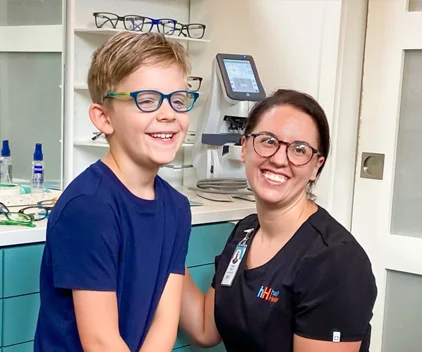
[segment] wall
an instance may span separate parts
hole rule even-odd
[[[209,45],[199,47],[199,44],[189,44],[195,73],[205,78],[203,91],[208,91],[212,60],[218,52],[253,54],[265,89],[268,95],[277,88],[293,88],[309,93],[317,99],[325,109],[331,126],[333,126],[333,116],[335,99],[341,13],[341,0],[326,1],[248,0],[193,0],[191,4],[191,22],[207,23],[207,37],[212,41]],[[315,191],[320,204],[328,206],[330,202],[330,159]],[[206,111],[199,109],[191,115],[191,129],[195,129],[197,120],[206,117]]]
[[[265,90],[269,94],[278,88],[290,88],[300,90],[310,94],[316,98],[325,110],[330,124],[332,143],[332,149],[327,164],[314,192],[317,196],[318,203],[326,207],[345,227],[350,228],[352,212],[358,122],[361,88],[362,67],[366,24],[367,0],[196,0],[192,0],[190,22],[200,22],[208,25],[206,36],[212,42],[204,47],[194,43],[189,46],[196,74],[205,78],[201,91],[208,91],[212,60],[218,52],[245,53],[254,56]],[[191,114],[191,130],[195,130],[198,119],[207,117],[204,100],[198,109]],[[187,182],[192,183],[196,178],[191,172],[187,176]]]

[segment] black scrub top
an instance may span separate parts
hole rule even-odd
[[[212,284],[215,289],[215,323],[228,352],[293,352],[293,334],[306,338],[327,341],[362,341],[360,352],[369,352],[370,323],[377,290],[370,262],[365,252],[352,235],[325,210],[319,207],[275,256],[264,265],[251,269],[246,268],[246,260],[252,239],[259,227],[257,215],[253,214],[238,222],[230,236],[221,255],[215,257],[216,271]],[[221,282],[238,243],[245,237],[245,230],[254,228],[248,243],[247,248],[231,286],[222,286]]]

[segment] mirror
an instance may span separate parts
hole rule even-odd
[[[62,86],[64,49],[63,26],[63,4],[61,0],[0,0],[0,148],[3,140],[9,140],[12,161],[13,183],[29,184],[31,173],[31,164],[36,143],[41,143],[45,165],[45,187],[57,189],[62,187],[62,135],[63,97]]]

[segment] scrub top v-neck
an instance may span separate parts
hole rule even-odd
[[[238,223],[229,238],[221,255],[215,257],[216,271],[212,285],[215,289],[215,323],[228,352],[288,352],[293,351],[293,334],[312,339],[330,341],[362,341],[360,352],[369,351],[370,321],[377,291],[370,261],[364,251],[352,235],[320,206],[317,211],[303,224],[289,241],[264,265],[248,270],[246,266],[246,260],[253,239],[259,227],[257,215],[253,214]],[[227,286],[220,284],[238,244],[245,236],[245,230],[254,229],[247,243],[247,248],[231,285]]]

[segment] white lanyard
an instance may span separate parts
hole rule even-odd
[[[243,230],[246,234],[244,238],[240,241],[236,247],[222,280],[221,285],[224,286],[231,286],[234,279],[236,275],[245,253],[247,248],[247,242],[250,238],[251,234],[254,230],[252,227],[251,229]]]

